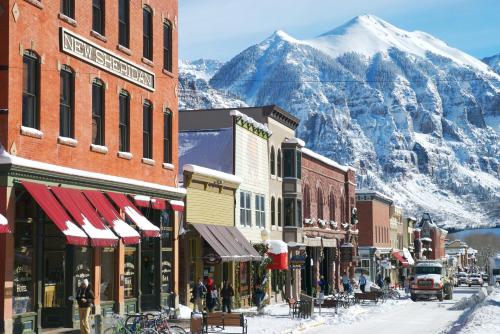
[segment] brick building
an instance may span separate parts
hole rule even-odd
[[[445,250],[446,239],[448,232],[445,230],[438,227],[433,221],[429,213],[424,213],[421,220],[417,224],[415,230],[415,249],[416,255],[419,259],[426,258],[426,259],[441,260],[445,259],[446,255]]]
[[[327,294],[332,288],[339,289],[341,276],[344,271],[348,271],[353,275],[355,263],[352,257],[356,256],[357,236],[356,228],[351,222],[351,216],[356,205],[355,194],[355,172],[353,168],[341,165],[308,149],[302,148],[302,180],[303,226],[302,230],[303,242],[306,246],[307,259],[301,275],[302,281],[302,290],[311,295],[317,287],[318,282],[322,276],[325,282],[324,290]],[[349,251],[353,251],[350,259],[341,253],[342,246],[350,244]]]
[[[6,216],[10,233],[0,233],[0,248],[6,259],[0,267],[0,332],[41,332],[41,328],[78,326],[75,302],[69,300],[81,278],[89,278],[96,291],[96,315],[145,309],[158,309],[177,288],[176,251],[175,233],[185,191],[177,187],[177,10],[177,0],[124,0],[114,1],[28,0],[16,1],[0,0],[0,99],[0,214]]]
[[[374,282],[377,272],[383,272],[384,277],[390,273],[392,266],[390,262],[392,246],[391,243],[391,224],[390,224],[392,200],[379,192],[364,190],[360,190],[356,192],[356,199],[358,211],[359,229],[359,253],[361,257],[358,271],[364,270]]]

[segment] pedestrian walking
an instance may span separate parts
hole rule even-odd
[[[90,325],[89,321],[92,307],[95,296],[89,283],[88,279],[83,279],[77,291],[76,299],[79,307],[80,329],[81,334],[90,334]]]
[[[363,272],[361,272],[361,274],[359,278],[359,285],[360,289],[364,294],[365,290],[365,289],[367,281],[366,277],[365,277]]]
[[[261,284],[257,283],[254,289],[255,303],[257,307],[257,309],[261,309],[263,300],[265,295],[264,291],[262,288]]]
[[[343,287],[345,292],[347,292],[351,290],[350,287],[350,280],[346,272],[344,272],[342,277],[342,281]]]
[[[195,311],[199,312],[203,312],[203,301],[205,296],[207,292],[206,286],[205,286],[201,277],[200,277],[197,284],[193,287],[193,291],[192,291],[194,306]]]
[[[317,283],[319,288],[319,292],[321,293],[325,293],[326,283],[326,282],[323,275],[322,274],[319,281],[318,279],[318,283]]]
[[[376,279],[376,283],[380,288],[381,290],[384,286],[384,282],[382,276],[383,275],[379,272],[377,275]]]
[[[410,280],[412,279],[408,278],[405,278],[404,283],[404,288],[406,297],[407,296],[410,294]]]
[[[223,287],[221,291],[222,303],[222,311],[224,312],[231,313],[232,303],[232,298],[234,295],[234,290],[230,282],[225,281]]]
[[[206,295],[206,305],[209,313],[213,312],[217,304],[218,293],[216,284],[212,281],[214,280],[210,278],[209,280],[209,284],[207,284],[208,288],[208,291]]]

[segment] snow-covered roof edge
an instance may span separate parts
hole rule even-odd
[[[242,184],[242,179],[237,176],[208,168],[196,165],[191,164],[187,164],[183,166],[183,171],[191,172],[205,176],[220,179],[220,180],[236,184]]]
[[[230,115],[234,117],[241,117],[244,121],[249,123],[256,128],[261,130],[270,136],[272,135],[272,131],[265,125],[256,121],[256,120],[251,117],[248,116],[235,109],[230,111]]]
[[[338,163],[330,159],[311,150],[306,148],[302,148],[302,153],[307,155],[324,163],[331,166],[339,169],[345,172],[349,170],[355,171],[357,170],[350,166],[345,166]]]
[[[288,138],[285,140],[285,144],[286,143],[296,144],[301,147],[305,147],[305,143],[302,139],[296,138]]]
[[[110,175],[94,172],[85,171],[73,168],[65,167],[14,156],[13,156],[6,152],[4,148],[0,145],[0,165],[9,164],[43,170],[68,175],[76,175],[93,179],[132,185],[142,187],[163,191],[176,193],[184,195],[186,194],[186,190],[182,188],[171,187],[139,180]]]

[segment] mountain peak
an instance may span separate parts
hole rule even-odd
[[[281,30],[277,30],[267,39],[280,40],[281,40],[289,42],[293,42],[297,41],[297,40],[285,32]]]

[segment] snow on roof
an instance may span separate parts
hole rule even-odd
[[[301,147],[305,147],[305,143],[302,139],[296,138],[287,138],[286,140],[285,138],[285,143],[297,144],[297,145]]]
[[[68,175],[75,175],[88,178],[137,186],[147,188],[163,191],[177,193],[185,195],[186,194],[186,190],[182,188],[171,187],[139,180],[99,173],[86,171],[67,167],[60,166],[19,157],[11,155],[5,151],[5,149],[0,144],[0,165],[5,164],[9,164],[48,171]]]
[[[192,164],[188,164],[183,166],[183,171],[199,174],[204,176],[211,177],[224,181],[237,184],[241,184],[242,180],[240,177],[208,168]]]
[[[306,148],[302,148],[302,153],[307,155],[326,164],[339,169],[345,172],[349,170],[356,171],[353,167],[347,166],[342,165],[330,159],[311,150]]]
[[[356,195],[372,195],[377,196],[387,201],[392,202],[393,202],[393,199],[375,190],[363,189],[358,189],[360,190],[356,190]],[[413,230],[417,231],[420,229],[416,228]]]
[[[246,122],[249,123],[256,128],[261,130],[263,131],[270,136],[272,135],[272,131],[265,125],[256,121],[255,119],[244,114],[237,110],[232,110],[230,113],[231,116],[241,118]]]

